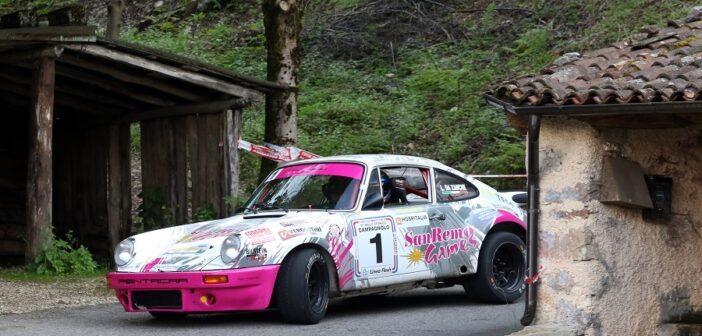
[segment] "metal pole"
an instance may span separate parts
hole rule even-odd
[[[537,262],[539,198],[539,145],[538,141],[539,137],[541,116],[532,114],[529,121],[527,155],[528,194],[527,243],[527,276],[533,280],[538,268]],[[526,290],[525,311],[523,316],[520,321],[523,326],[529,325],[534,321],[536,310],[536,287],[534,282],[528,282]]]

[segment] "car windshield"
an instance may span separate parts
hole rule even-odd
[[[322,209],[349,210],[354,208],[358,197],[360,184],[365,169],[361,164],[343,163],[315,163],[313,164],[303,164],[285,167],[277,170],[260,186],[246,205],[246,210],[250,211],[271,210],[307,210]]]

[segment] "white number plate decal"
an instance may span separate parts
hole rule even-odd
[[[356,263],[355,272],[357,278],[373,278],[386,276],[397,272],[397,245],[395,237],[395,224],[392,217],[377,217],[373,218],[360,219],[352,221],[354,231],[356,250]]]

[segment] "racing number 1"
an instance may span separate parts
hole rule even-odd
[[[376,251],[376,261],[378,264],[382,263],[383,258],[382,253],[382,243],[381,234],[377,233],[374,237],[370,239],[370,243],[375,245]]]

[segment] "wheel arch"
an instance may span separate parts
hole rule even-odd
[[[491,229],[487,232],[486,237],[497,232],[507,232],[512,233],[518,236],[522,241],[526,242],[526,229],[522,225],[515,222],[510,221],[501,222],[496,224],[491,227]]]
[[[324,258],[327,265],[327,271],[329,275],[330,285],[329,292],[329,296],[332,297],[338,296],[340,293],[338,277],[338,274],[334,260],[330,253],[326,249],[324,246],[318,244],[312,243],[304,243],[295,247],[289,251],[281,263],[281,265],[286,262],[287,262],[291,255],[300,250],[307,249],[313,249],[318,251]]]

